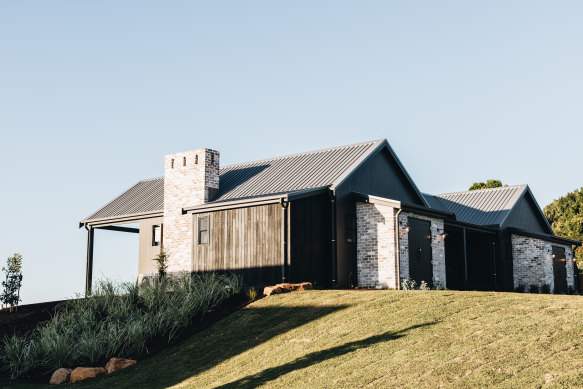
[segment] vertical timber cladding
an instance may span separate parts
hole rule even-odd
[[[243,277],[243,282],[247,284],[260,283],[272,283],[281,282],[283,254],[283,213],[281,204],[270,204],[243,208],[230,209],[192,215],[193,219],[193,249],[192,268],[195,273],[231,271]],[[198,244],[198,219],[209,216],[209,244]]]
[[[308,281],[318,286],[330,286],[332,263],[330,241],[332,236],[331,229],[331,204],[329,196],[326,192],[325,194],[307,197],[291,201],[291,207],[289,225],[289,257],[290,264],[288,273],[290,282],[304,282]]]

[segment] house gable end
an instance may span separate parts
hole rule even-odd
[[[424,198],[386,141],[385,141],[348,175],[344,179],[335,189],[340,192],[345,193],[357,192],[377,196],[409,203],[417,205],[428,206]]]
[[[503,228],[516,228],[531,232],[554,235],[553,231],[529,188],[527,188],[521,197],[513,207],[501,226]]]

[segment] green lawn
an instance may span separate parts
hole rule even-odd
[[[306,388],[401,387],[424,388],[446,387],[467,388],[499,387],[516,388],[563,387],[583,387],[583,297],[479,292],[429,291],[306,291],[272,296],[250,305],[182,343],[128,369],[75,387],[84,388],[215,388],[272,387]],[[27,385],[9,386],[23,389]]]

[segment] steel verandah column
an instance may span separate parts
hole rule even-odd
[[[87,227],[87,247],[86,270],[85,295],[87,298],[91,294],[92,286],[93,259],[94,243],[94,229],[91,227]]]

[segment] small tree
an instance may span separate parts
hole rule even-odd
[[[475,190],[485,189],[502,187],[503,186],[501,180],[495,179],[488,179],[486,183],[482,182],[474,182],[472,185],[469,189],[470,191]]]
[[[164,278],[165,277],[167,273],[168,261],[170,255],[164,248],[161,244],[159,254],[152,260],[156,261],[156,264],[158,273],[158,277],[160,280]]]
[[[2,282],[3,292],[0,296],[0,300],[3,305],[10,307],[10,313],[18,306],[18,304],[21,300],[19,296],[23,278],[22,271],[22,256],[16,252],[13,256],[8,258],[6,267],[2,267],[2,271],[6,273],[6,280]]]

